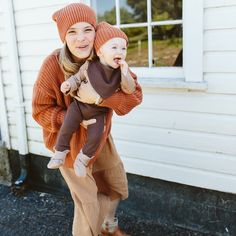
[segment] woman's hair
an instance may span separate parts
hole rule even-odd
[[[81,66],[85,61],[86,60],[93,60],[96,56],[93,50],[91,52],[90,56],[86,59],[82,59],[81,62],[75,62],[69,49],[65,41],[64,44],[60,51],[59,58],[59,64],[64,74],[65,78],[66,79],[75,74],[76,74]]]

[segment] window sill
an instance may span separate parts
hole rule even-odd
[[[172,89],[182,89],[190,91],[190,90],[195,91],[206,91],[208,87],[207,83],[205,82],[187,82],[182,78],[169,78],[171,79],[163,78],[140,78],[140,76],[138,80],[142,87],[151,88]]]

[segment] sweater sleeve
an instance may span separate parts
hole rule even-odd
[[[46,130],[50,132],[58,132],[62,123],[63,122],[66,111],[62,107],[58,106],[55,105],[55,99],[54,99],[46,93],[45,92],[43,88],[36,84],[34,87],[33,93],[32,106],[32,115],[36,122]]]
[[[140,85],[138,84],[136,75],[130,71],[131,74],[135,81],[136,87],[134,92],[130,94],[127,94],[121,91],[118,91],[108,98],[104,99],[100,105],[101,106],[107,107],[113,109],[117,115],[124,115],[130,112],[131,110],[142,102],[142,90]]]
[[[32,115],[36,122],[46,130],[53,133],[59,130],[64,118],[66,111],[62,106],[57,105],[57,97],[56,92],[60,93],[60,88],[56,84],[56,75],[58,71],[56,72],[57,68],[55,67],[57,66],[55,58],[49,57],[44,62],[39,72],[39,74],[33,90],[32,105]]]

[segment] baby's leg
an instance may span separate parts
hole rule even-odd
[[[59,151],[69,150],[70,148],[70,141],[73,134],[80,126],[80,122],[81,123],[83,119],[82,114],[77,104],[76,105],[76,101],[73,101],[68,108],[65,118],[61,127],[58,135],[57,140],[55,147],[56,150]]]
[[[87,131],[87,139],[85,144],[82,150],[84,154],[90,157],[93,157],[96,151],[100,144],[104,130],[105,117],[105,113],[94,117],[96,119],[96,123],[88,126]]]
[[[94,155],[101,141],[104,130],[104,125],[105,113],[94,117],[96,119],[96,123],[88,126],[87,131],[87,139],[85,144],[83,148],[76,158],[74,165],[75,172],[77,176],[81,177],[85,177],[86,175],[86,168],[89,162]]]
[[[67,154],[70,150],[70,141],[73,134],[80,126],[80,124],[83,120],[81,112],[78,106],[75,101],[73,101],[68,108],[64,121],[60,129],[57,139],[55,147],[55,151],[54,155],[49,162],[47,167],[51,169],[55,169],[61,167],[59,166],[63,165]]]

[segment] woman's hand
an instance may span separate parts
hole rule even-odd
[[[90,119],[88,120],[83,120],[80,125],[86,129],[87,129],[89,125],[94,124],[96,123],[96,119]]]
[[[75,98],[79,101],[83,103],[91,104],[95,104],[95,103],[97,100],[99,95],[98,94],[94,89],[91,84],[88,78],[87,71],[85,71],[84,74],[86,78],[86,82],[82,82]]]
[[[66,93],[71,89],[70,83],[66,81],[62,83],[60,88],[61,90],[61,92]]]

